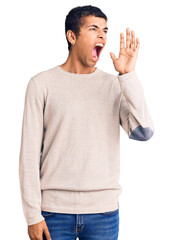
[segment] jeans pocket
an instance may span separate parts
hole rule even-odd
[[[55,214],[56,213],[52,212],[42,210],[41,213],[43,217],[49,217]]]
[[[115,210],[109,211],[101,213],[101,214],[106,215],[111,215],[115,214],[119,212],[119,209],[117,209]]]

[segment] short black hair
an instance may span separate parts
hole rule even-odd
[[[65,34],[68,45],[68,49],[70,52],[71,44],[68,40],[66,34],[68,30],[69,30],[73,31],[77,38],[79,36],[80,28],[81,27],[86,23],[83,21],[83,17],[85,17],[91,15],[96,17],[100,17],[105,19],[107,23],[108,19],[107,16],[102,12],[100,8],[90,5],[86,5],[84,6],[79,6],[72,9],[71,9],[66,17],[65,22]]]

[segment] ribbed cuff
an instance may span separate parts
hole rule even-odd
[[[130,95],[128,96],[134,95],[132,96],[136,95],[137,96],[141,94],[142,92],[143,94],[143,88],[141,83],[140,80],[139,80],[135,70],[134,70],[130,72],[122,75],[118,75],[117,77],[119,81],[121,88],[122,92],[126,95]]]
[[[122,81],[126,80],[130,78],[136,77],[137,75],[136,76],[136,72],[134,69],[133,71],[126,73],[122,75],[117,75],[118,78]]]
[[[31,225],[38,223],[45,219],[41,214],[40,215],[34,218],[30,219],[26,219],[28,226]]]

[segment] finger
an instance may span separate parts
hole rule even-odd
[[[46,237],[46,240],[51,240],[51,238],[47,225],[46,225],[44,229],[44,233]]]
[[[126,48],[129,48],[130,46],[130,29],[128,28],[126,28]]]
[[[120,49],[125,48],[124,35],[123,33],[120,33]]]
[[[130,47],[132,50],[135,50],[135,32],[133,31],[131,31],[132,38],[131,42]]]
[[[140,41],[139,38],[136,38],[136,45],[135,52],[139,50],[140,45]]]
[[[116,61],[117,59],[114,53],[112,52],[110,52],[110,55],[113,61]]]

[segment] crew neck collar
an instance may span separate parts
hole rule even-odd
[[[90,77],[95,75],[99,70],[96,66],[96,68],[94,72],[86,74],[75,73],[69,72],[65,70],[61,67],[59,66],[61,65],[57,65],[57,67],[60,71],[69,76],[85,77]]]

